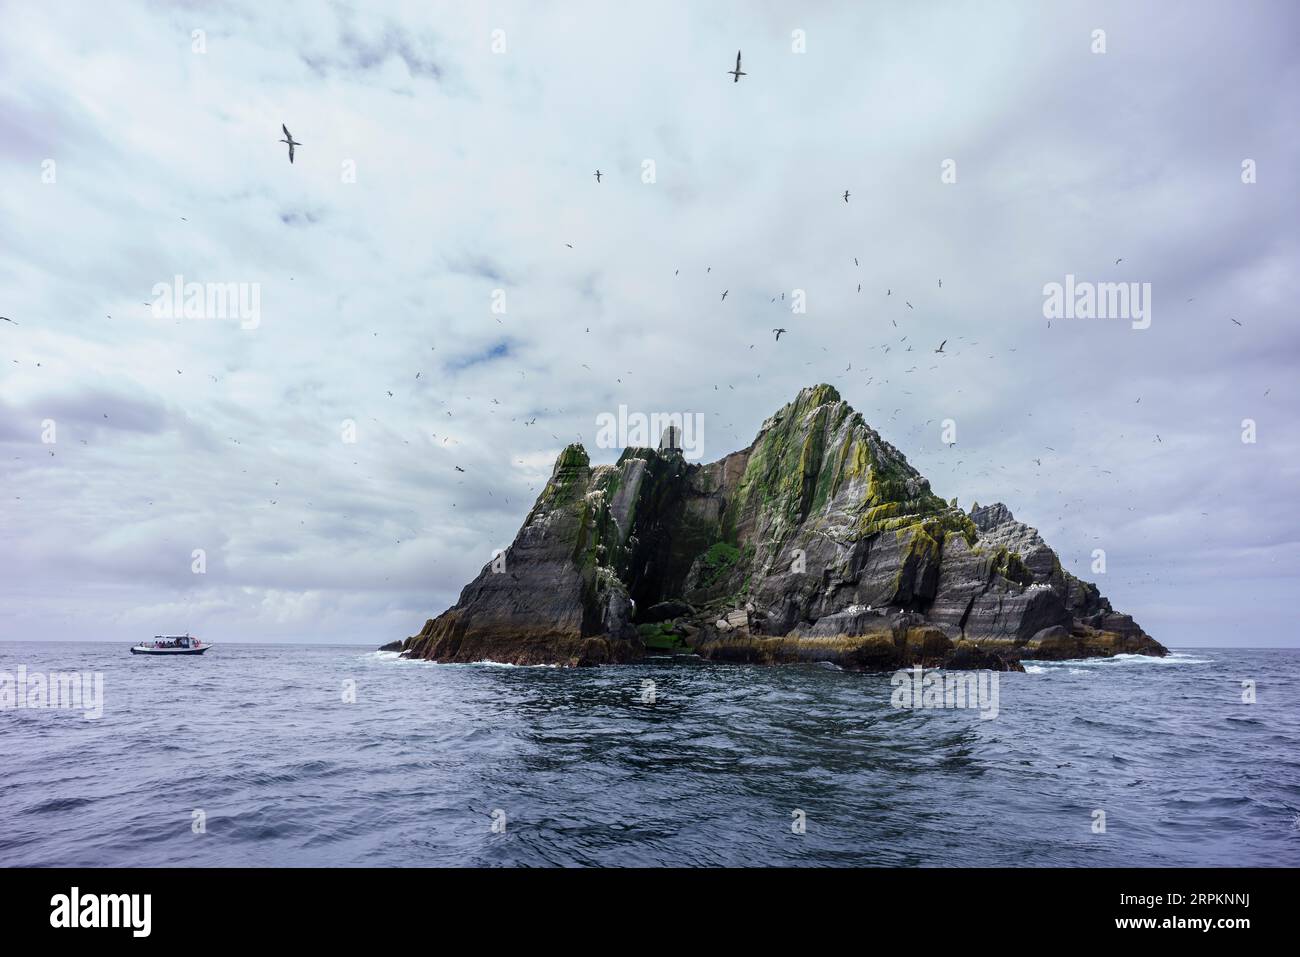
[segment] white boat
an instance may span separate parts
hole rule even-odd
[[[158,655],[200,655],[207,651],[211,646],[200,639],[187,634],[183,636],[156,636],[152,642],[146,641],[131,647],[131,654]]]

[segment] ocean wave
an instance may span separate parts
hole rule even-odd
[[[557,669],[561,667],[559,664],[535,664],[525,665],[492,661],[488,660],[483,660],[469,663],[446,663],[447,666],[458,667],[486,667],[509,668],[524,668]]]
[[[401,653],[376,651],[366,656],[376,658],[382,661],[395,661],[408,663],[421,666],[444,668],[471,668],[482,667],[505,668],[537,668],[556,669],[563,666],[555,664],[530,664],[526,665],[484,660],[472,662],[441,662],[418,658],[410,658],[402,657]]]
[[[1047,668],[1058,667],[1067,667],[1071,669],[1082,669],[1111,668],[1124,665],[1189,665],[1212,664],[1215,660],[1202,658],[1179,652],[1172,652],[1165,658],[1139,654],[1119,654],[1109,657],[1074,659],[1066,659],[1038,662],[1042,666]]]
[[[1168,665],[1213,664],[1213,659],[1200,658],[1183,652],[1172,652],[1164,658],[1144,655],[1130,654],[1119,654],[1110,659],[1101,659],[1115,661],[1131,661],[1137,663],[1144,663]]]
[[[93,799],[80,797],[60,797],[42,801],[23,809],[20,813],[29,814],[42,814],[77,809],[91,804]]]

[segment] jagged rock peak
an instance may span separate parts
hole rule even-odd
[[[1011,521],[1015,521],[1014,516],[1005,504],[999,502],[982,507],[977,503],[972,506],[969,514],[976,527],[982,530],[990,529]]]
[[[496,660],[517,663],[597,664],[636,660],[647,648],[688,647],[707,659],[766,662],[828,660],[850,669],[889,668],[918,663],[958,667],[1018,667],[1019,658],[1167,653],[1128,616],[1114,611],[1096,587],[1064,571],[1056,553],[1001,503],[964,510],[934,494],[926,480],[826,383],[805,388],[766,421],[750,446],[707,465],[686,464],[668,431],[655,448],[625,448],[616,464],[593,467],[582,444],[568,445],[510,548],[462,591],[459,601],[405,643],[405,655],[442,661]]]
[[[680,428],[674,425],[669,425],[664,430],[659,440],[658,449],[659,453],[672,453],[681,454],[682,449],[681,442],[681,432]]]

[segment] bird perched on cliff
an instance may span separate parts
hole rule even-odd
[[[775,334],[775,341],[779,341],[780,336],[787,331],[783,328],[775,328],[772,330]]]
[[[735,68],[731,71],[727,71],[728,75],[733,75],[733,83],[738,83],[740,76],[748,75],[741,70],[741,52],[739,49],[737,53]]]
[[[288,157],[291,164],[293,163],[295,147],[303,145],[299,142],[295,141],[285,125],[282,122],[282,129],[286,137],[278,142],[288,143]]]

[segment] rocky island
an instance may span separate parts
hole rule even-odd
[[[1097,587],[1065,571],[1055,551],[1000,503],[965,511],[933,493],[928,482],[827,384],[809,388],[765,422],[752,445],[707,465],[688,464],[670,440],[657,448],[627,448],[614,465],[593,466],[581,444],[567,446],[503,560],[490,562],[449,608],[400,645],[403,656],[446,662],[494,661],[518,664],[596,665],[635,661],[647,653],[678,650],[718,661],[762,663],[829,662],[851,670],[890,670],[913,665],[1022,671],[1027,659],[1068,659],[1129,653],[1165,656],[1168,651],[1101,595]]]

